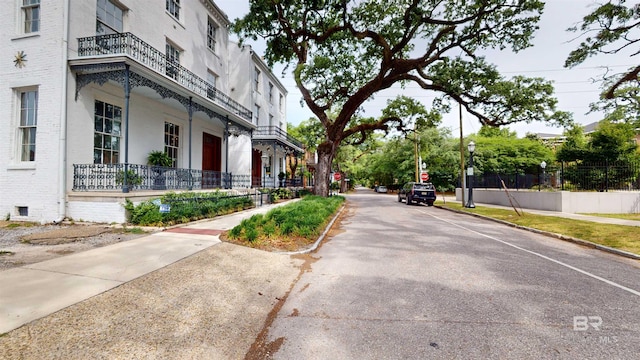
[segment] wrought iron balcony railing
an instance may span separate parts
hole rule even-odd
[[[169,77],[185,88],[212,101],[216,104],[250,122],[252,118],[252,112],[225,94],[221,92],[205,80],[177,63],[169,60],[165,54],[146,43],[131,33],[119,33],[78,38],[78,55],[82,57],[104,55],[126,55],[153,70]]]
[[[263,139],[266,138],[275,138],[281,140],[285,140],[297,147],[301,150],[304,149],[304,145],[298,140],[292,136],[290,136],[287,132],[276,126],[259,126],[254,132],[254,137]]]

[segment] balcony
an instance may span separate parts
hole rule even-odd
[[[253,140],[277,140],[298,152],[302,153],[304,150],[304,145],[298,140],[288,134],[287,132],[276,126],[260,126],[255,130],[253,132]]]
[[[154,48],[131,33],[112,34],[78,38],[78,56],[83,58],[108,55],[121,56],[127,56],[150,69],[171,79],[182,87],[211,101],[222,108],[250,123],[252,119],[252,112],[225,94],[221,92],[205,80],[182,66],[168,59],[164,53]]]

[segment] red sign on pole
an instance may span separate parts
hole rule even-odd
[[[337,173],[334,173],[334,179],[335,181],[339,181],[341,178],[341,174],[339,172],[335,172]]]
[[[421,180],[424,181],[428,181],[429,179],[429,174],[425,172],[421,173]]]

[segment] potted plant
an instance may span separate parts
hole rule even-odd
[[[142,184],[142,180],[143,180],[135,171],[131,170],[127,170],[126,175],[127,186],[138,186]],[[125,172],[121,170],[116,173],[116,184],[118,185],[122,185],[124,184],[125,176]]]
[[[280,186],[283,187],[284,185],[284,180],[286,177],[286,173],[281,171],[278,175],[279,183],[280,181]]]
[[[157,190],[162,190],[166,189],[166,183],[165,168],[172,166],[173,162],[172,158],[167,154],[163,151],[159,150],[154,150],[149,153],[147,158],[148,164],[151,168],[154,174],[152,189]]]
[[[172,166],[173,162],[172,158],[167,154],[163,151],[159,150],[154,150],[149,153],[147,159],[149,165],[153,166],[168,167]]]

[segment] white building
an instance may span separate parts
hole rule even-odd
[[[302,153],[300,144],[286,135],[285,89],[264,64],[248,47],[241,48],[228,40],[228,17],[211,0],[82,0],[12,0],[13,10],[0,14],[5,26],[0,37],[6,55],[0,76],[0,117],[4,129],[0,143],[0,212],[11,219],[50,222],[69,218],[88,221],[125,222],[123,204],[126,199],[136,202],[170,191],[277,185],[275,181],[262,183],[280,170],[286,153]],[[171,156],[172,167],[161,169],[147,165],[147,155],[156,149]],[[270,166],[263,166],[263,157]]]

